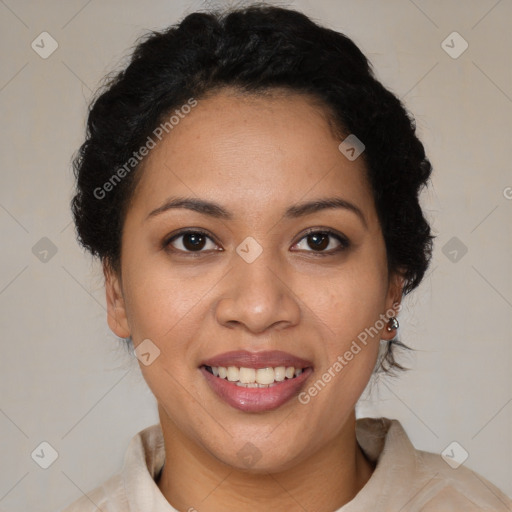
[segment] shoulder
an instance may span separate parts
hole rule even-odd
[[[121,474],[116,474],[92,491],[88,492],[60,512],[98,512],[99,509],[103,512],[119,512],[129,510],[126,494],[125,493],[123,480]]]
[[[418,465],[418,471],[426,475],[432,475],[427,487],[425,507],[421,509],[427,512],[433,511],[440,512],[446,510],[456,510],[461,512],[486,511],[512,511],[512,500],[494,485],[482,476],[465,466],[447,462],[450,457],[450,453],[444,458],[438,454],[416,450]]]
[[[446,511],[469,512],[483,511],[512,512],[512,500],[486,479],[464,465],[465,460],[452,450],[442,455],[415,449],[399,421],[385,418],[363,418],[357,421],[356,431],[359,443],[368,458],[376,463],[375,471],[366,486],[355,500],[353,508],[346,508],[347,512],[366,509],[372,501],[378,500],[382,506],[378,511],[399,510],[406,512],[442,512]]]
[[[165,454],[162,432],[159,425],[153,425],[137,433],[131,440],[125,453],[123,466],[121,471],[111,477],[95,489],[86,493],[66,508],[60,512],[119,512],[125,512],[135,507],[135,510],[150,510],[153,503],[166,503],[154,480],[155,476],[164,464]]]

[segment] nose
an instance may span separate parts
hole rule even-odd
[[[249,264],[240,259],[235,263],[234,267],[228,274],[222,294],[216,304],[216,319],[222,325],[229,328],[242,327],[254,334],[273,329],[282,329],[299,324],[301,313],[299,303],[292,289],[291,282],[287,282],[285,270],[276,268],[275,259],[271,268],[268,259],[262,255],[255,261]]]

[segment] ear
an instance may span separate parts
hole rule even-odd
[[[107,309],[107,321],[110,328],[119,338],[126,338],[130,336],[130,331],[127,319],[126,311],[121,282],[119,275],[111,266],[108,262],[103,262],[103,271],[105,279],[105,285]]]
[[[403,288],[405,283],[405,279],[398,271],[390,275],[386,300],[386,311],[385,313],[388,318],[393,317],[397,317],[401,308],[401,303],[403,295]],[[381,334],[381,338],[385,340],[390,340],[394,338],[396,334],[396,330],[388,331],[387,324]]]

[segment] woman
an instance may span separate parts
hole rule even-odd
[[[80,243],[103,262],[110,329],[133,346],[145,380],[157,399],[160,424],[145,429],[132,439],[121,472],[65,510],[69,511],[303,511],[511,510],[510,500],[489,482],[462,466],[454,471],[440,456],[415,450],[398,421],[386,419],[355,419],[355,405],[374,371],[400,369],[394,358],[401,298],[420,284],[429,263],[433,238],[418,202],[418,193],[427,183],[432,169],[411,120],[400,101],[374,78],[366,58],[348,37],[319,26],[297,11],[256,6],[223,14],[190,14],[179,25],[151,34],[137,46],[128,67],[107,85],[90,110],[87,137],[74,164],[78,187],[72,205]]]

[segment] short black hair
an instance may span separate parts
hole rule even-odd
[[[126,211],[144,166],[133,157],[149,140],[157,127],[178,108],[225,88],[234,89],[242,93],[257,94],[281,90],[304,94],[323,105],[341,134],[354,134],[366,146],[363,154],[368,182],[371,187],[386,247],[389,271],[399,273],[405,278],[404,295],[416,288],[422,280],[431,259],[433,236],[419,204],[419,193],[428,182],[432,169],[421,142],[416,135],[415,121],[398,98],[377,80],[367,59],[351,39],[340,33],[319,25],[298,11],[266,5],[254,5],[245,8],[189,14],[179,23],[161,31],[150,31],[139,40],[125,69],[109,77],[91,104],[88,115],[86,139],[73,161],[77,187],[71,205],[79,242],[92,254],[120,273],[121,237]],[[394,339],[389,345],[382,363],[383,369],[401,368],[393,356],[392,344],[402,344]]]

